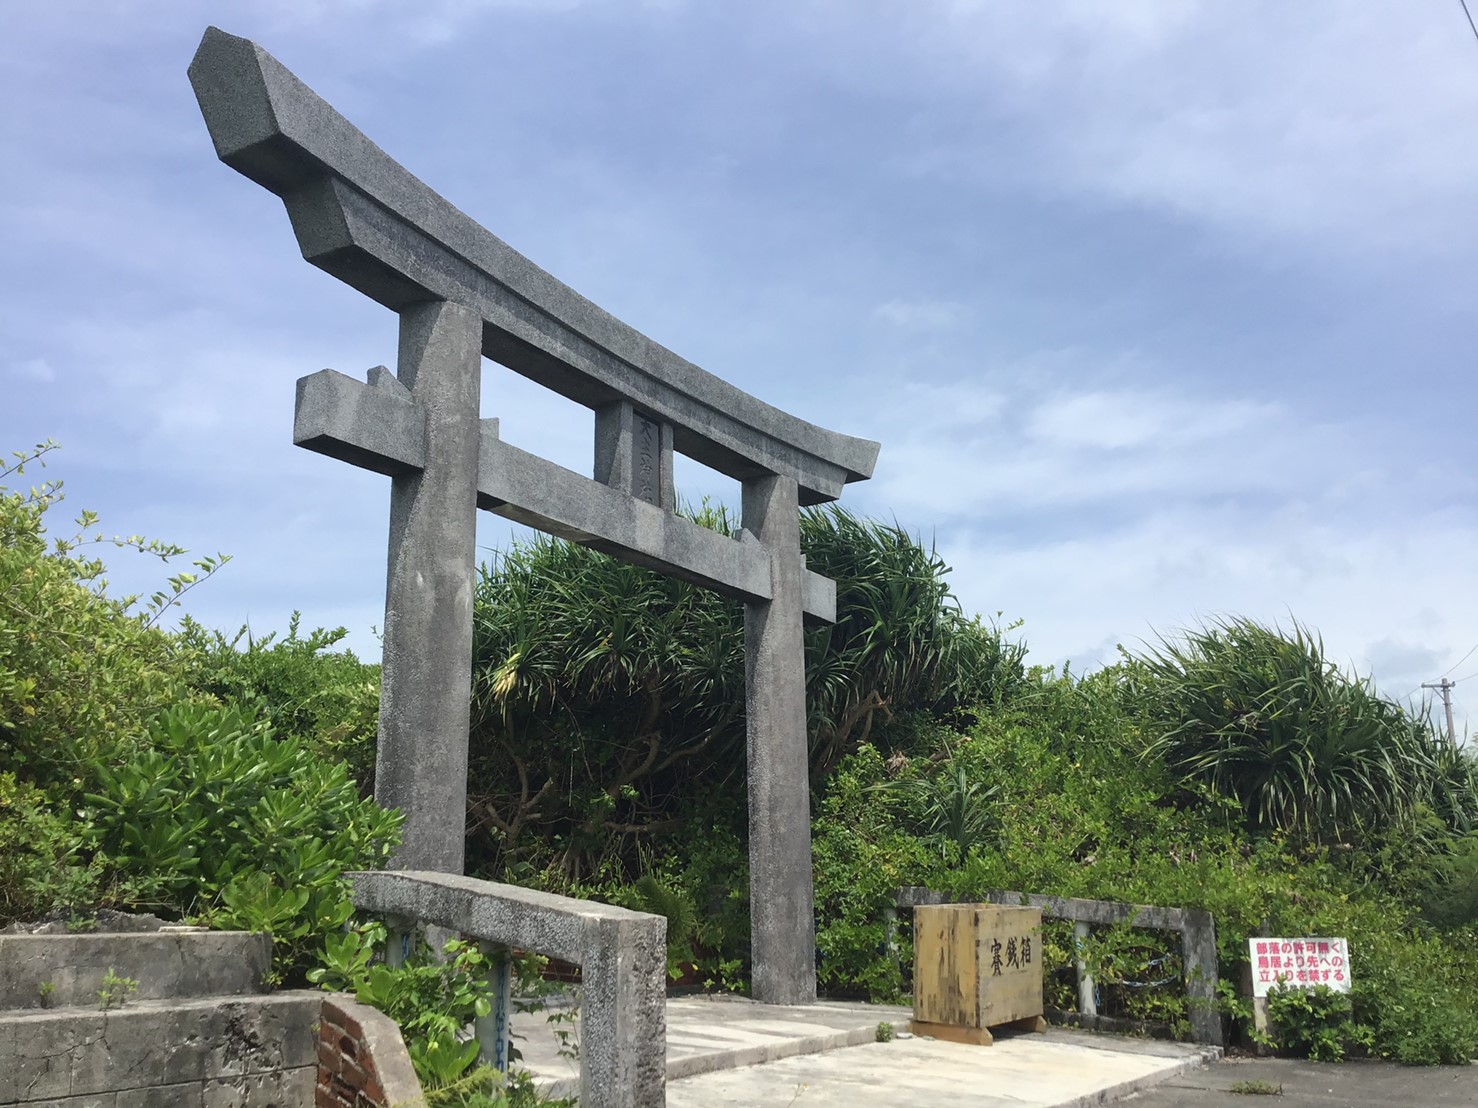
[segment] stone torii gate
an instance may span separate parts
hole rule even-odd
[[[870,478],[879,444],[824,430],[766,404],[670,352],[557,281],[414,178],[256,43],[209,28],[188,72],[218,156],[228,165],[282,198],[304,258],[400,315],[397,373],[377,366],[364,383],[327,369],[298,381],[294,443],[392,477],[376,800],[407,815],[396,868],[463,872],[476,509],[483,509],[724,593],[745,602],[747,740],[754,996],[769,1003],[801,1003],[815,998],[814,928],[802,618],[827,623],[835,619],[835,582],[805,570],[799,546],[799,506],[835,501],[847,482]],[[485,356],[595,411],[594,481],[505,443],[494,420],[479,419],[481,360]],[[742,531],[736,540],[674,515],[673,449],[742,482]]]

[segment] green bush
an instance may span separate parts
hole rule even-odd
[[[183,678],[192,689],[217,703],[245,709],[269,723],[278,738],[302,740],[326,757],[347,763],[366,796],[372,790],[379,697],[379,666],[361,662],[350,650],[334,650],[346,636],[347,629],[315,630],[305,635],[300,633],[300,614],[294,611],[285,638],[272,633],[255,637],[246,626],[231,635],[209,630],[185,616],[175,640]]]
[[[186,704],[162,712],[116,765],[101,760],[79,767],[77,808],[59,809],[43,791],[0,773],[0,829],[9,845],[0,855],[0,902],[4,919],[29,918],[60,909],[82,916],[99,907],[152,910],[174,918],[197,918],[217,926],[269,931],[274,936],[274,968],[279,977],[299,978],[325,934],[340,926],[350,913],[339,876],[347,869],[380,867],[398,840],[399,816],[361,798],[344,765],[323,760],[302,741],[276,740],[267,727],[239,711]]]
[[[102,562],[80,552],[99,545],[131,548],[169,561],[183,550],[138,536],[108,538],[96,530],[96,516],[83,512],[69,537],[48,537],[47,514],[61,499],[59,482],[20,491],[0,490],[0,922],[58,911],[83,915],[98,907],[150,908],[175,917],[198,916],[222,925],[260,927],[273,932],[279,973],[301,973],[315,938],[348,917],[338,876],[346,869],[381,865],[398,838],[399,817],[363,800],[343,764],[324,756],[364,699],[365,672],[358,662],[338,660],[337,681],[324,679],[331,663],[317,652],[338,640],[322,633],[299,640],[295,620],[287,642],[237,655],[189,622],[183,635],[170,635],[157,626],[163,614],[226,559],[204,559],[145,600],[108,595]],[[48,443],[0,470],[0,481],[23,475],[27,465],[44,464]],[[271,712],[303,737],[275,738],[257,710]],[[237,708],[203,703],[212,680],[217,698],[240,698]],[[336,697],[325,691],[345,684],[351,691]]]
[[[471,866],[493,875],[523,861],[541,870],[552,862],[573,885],[600,881],[610,863],[622,883],[642,876],[645,850],[663,850],[660,838],[709,819],[701,799],[741,776],[745,737],[743,606],[726,597],[563,541],[540,538],[516,544],[483,570],[475,601],[470,818],[481,833],[469,839]],[[914,710],[957,715],[968,704],[1002,698],[1021,681],[1020,646],[961,613],[945,582],[948,568],[935,552],[897,526],[865,521],[829,507],[802,513],[802,546],[811,568],[838,581],[838,621],[806,635],[807,704],[812,776],[819,789],[839,758],[866,740],[879,741],[894,717]],[[734,526],[723,509],[703,509],[693,515],[705,525],[730,533]]]
[[[1317,1061],[1334,1062],[1343,1060],[1350,1049],[1357,1048],[1368,1050],[1373,1044],[1375,1032],[1368,1026],[1354,1020],[1354,1006],[1349,994],[1331,991],[1326,985],[1319,985],[1310,990],[1295,988],[1273,988],[1268,995],[1268,1016],[1276,1031],[1276,1045],[1297,1055]]]
[[[1449,850],[1436,861],[1421,894],[1425,916],[1440,927],[1478,926],[1478,833],[1471,833],[1451,843]]]
[[[947,863],[931,844],[905,831],[898,819],[901,796],[876,787],[889,780],[887,764],[876,749],[868,745],[841,761],[813,827],[813,867],[817,916],[818,980],[822,988],[841,995],[863,995],[875,1001],[898,1001],[905,990],[900,967],[911,963],[912,935],[907,926],[890,931],[887,916],[901,886],[938,884]]]
[[[1348,676],[1326,659],[1320,638],[1295,622],[1290,633],[1245,619],[1230,619],[1185,633],[1132,660],[1125,670],[1153,724],[1146,751],[1189,781],[1200,782],[1239,802],[1253,831],[1275,830],[1314,842],[1360,844],[1393,828],[1409,835],[1421,807],[1444,806],[1462,831],[1478,816],[1478,794],[1472,791],[1471,773],[1464,779],[1425,718],[1415,717],[1376,693],[1369,679]]]
[[[279,971],[290,974],[301,971],[316,940],[347,917],[339,878],[344,870],[382,866],[398,840],[401,817],[361,798],[344,765],[323,759],[302,740],[278,740],[268,727],[240,710],[185,704],[166,710],[152,722],[145,742],[122,764],[91,766],[93,782],[77,818],[77,837],[113,870],[131,878],[135,897],[171,913],[202,916],[216,925],[268,930],[273,934]]]
[[[492,960],[474,943],[458,939],[447,940],[438,954],[419,939],[409,957],[393,968],[375,955],[387,938],[383,923],[370,922],[327,936],[319,967],[309,971],[308,980],[329,990],[353,992],[360,1002],[375,1007],[395,1021],[405,1034],[408,1053],[432,1108],[556,1108],[569,1102],[540,1099],[526,1074],[511,1073],[507,1083],[495,1069],[478,1063],[480,1047],[476,1040],[463,1038],[468,1025],[490,1014],[495,997],[491,978]],[[547,987],[540,974],[548,960],[531,954],[515,958],[510,966],[518,996],[539,995]],[[533,1011],[543,1002],[519,1001],[520,1010]],[[561,1012],[547,1018],[564,1022],[570,1014]]]
[[[698,923],[695,905],[690,893],[674,883],[665,882],[652,873],[646,873],[629,886],[617,890],[611,898],[613,903],[637,911],[664,916],[666,924],[667,972],[672,979],[680,978],[688,965],[693,964],[697,956],[693,943]]]
[[[127,901],[129,897],[115,886],[103,859],[81,855],[67,809],[57,810],[44,791],[8,772],[0,772],[0,927],[17,920],[33,920],[52,913],[82,914],[104,903]]]
[[[1283,1044],[1291,1051],[1379,1053],[1407,1062],[1459,1061],[1478,1055],[1478,969],[1465,954],[1473,942],[1472,930],[1440,931],[1420,923],[1415,904],[1371,881],[1367,870],[1297,837],[1247,835],[1236,802],[1140,757],[1140,722],[1131,698],[1116,695],[1121,676],[1110,672],[1078,683],[1039,673],[1039,688],[981,717],[965,735],[923,734],[911,758],[864,748],[840,765],[813,827],[822,983],[830,991],[886,997],[897,988],[899,957],[907,966],[907,917],[890,949],[883,918],[898,885],[925,884],[966,900],[990,888],[1203,909],[1215,914],[1224,1013],[1248,1034],[1251,1007],[1236,998],[1250,936],[1264,934],[1348,936],[1355,964],[1352,994],[1329,1005],[1310,1000],[1311,1015]],[[1189,1028],[1176,936],[1121,927],[1095,929],[1082,953],[1099,986],[1101,1013]],[[1049,923],[1043,934],[1048,993],[1060,1007],[1075,1007],[1072,964],[1077,952],[1069,926]],[[938,828],[941,791],[955,798],[945,809],[964,813],[953,824],[976,829],[961,844]]]
[[[181,694],[172,638],[157,627],[160,617],[181,595],[227,560],[223,557],[196,562],[198,573],[179,573],[142,605],[137,597],[114,598],[108,594],[103,561],[84,553],[101,546],[131,548],[168,561],[184,553],[180,548],[137,536],[105,537],[97,528],[97,516],[84,511],[66,535],[50,537],[47,514],[63,500],[61,482],[48,482],[20,492],[6,486],[30,466],[43,464],[54,444],[43,444],[32,451],[15,453],[16,462],[0,469],[0,769],[38,786],[69,788],[84,766],[139,735],[150,717]]]

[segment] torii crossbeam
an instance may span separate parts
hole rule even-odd
[[[396,163],[270,55],[250,41],[209,28],[189,69],[192,84],[220,159],[283,199],[305,259],[400,314],[397,373],[378,366],[364,383],[326,369],[298,381],[295,443],[393,477],[376,799],[407,815],[397,868],[463,872],[476,516],[479,507],[735,597],[745,603],[747,738],[754,996],[769,1003],[798,1003],[815,997],[814,926],[802,622],[835,620],[835,582],[805,570],[799,546],[799,506],[835,500],[847,482],[870,478],[879,444],[827,431],[772,407],[679,357],[575,293],[466,216]],[[480,419],[481,360],[484,355],[594,410],[594,480],[503,443],[496,420]],[[741,481],[743,532],[735,540],[674,515],[673,449]]]

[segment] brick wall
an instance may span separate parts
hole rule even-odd
[[[318,1074],[315,1092],[315,1108],[413,1108],[424,1104],[422,1090],[416,1078],[398,1026],[384,1014],[345,995],[333,995],[322,1002],[318,1041]]]

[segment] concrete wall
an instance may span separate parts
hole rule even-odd
[[[311,1104],[317,1071],[316,1027],[322,993],[301,992],[249,998],[206,998],[133,1002],[105,1011],[77,1007],[9,1013],[0,1018],[0,1105],[54,1108],[295,1108]]]
[[[0,1106],[99,1108],[302,1108],[312,1103],[317,1072],[317,1029],[323,993],[311,992],[263,993],[271,945],[266,935],[162,927],[156,919],[150,931],[0,935]],[[108,973],[137,982],[132,990],[116,988],[105,1004],[99,994]]]
[[[665,1103],[666,1006],[666,919],[660,916],[462,876],[426,871],[364,871],[348,873],[355,906],[394,921],[429,924],[494,944],[554,956],[581,966],[584,992],[580,1022],[580,1102],[583,1108],[658,1108]]]
[[[129,1000],[265,993],[265,977],[271,965],[271,939],[265,934],[168,928],[149,933],[93,933],[69,935],[17,934],[0,935],[0,1010],[74,1006],[97,1007],[103,978],[109,972],[138,982]]]

